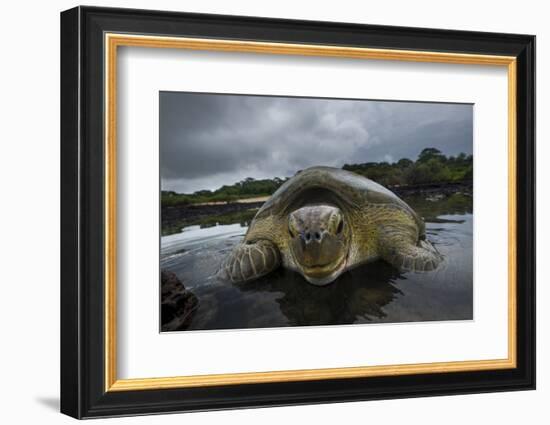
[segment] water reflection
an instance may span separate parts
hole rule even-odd
[[[260,295],[267,292],[278,294],[276,301],[281,311],[288,321],[288,325],[299,326],[356,323],[386,317],[383,306],[392,301],[401,291],[392,284],[400,275],[396,270],[382,262],[377,262],[370,265],[352,270],[342,275],[335,284],[322,287],[317,287],[306,282],[301,275],[289,271],[281,270],[271,276],[246,284],[238,284],[239,290]]]

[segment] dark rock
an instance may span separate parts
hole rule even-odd
[[[458,193],[466,195],[471,195],[473,190],[473,181],[460,181],[458,182],[449,182],[420,184],[403,186],[393,186],[387,187],[400,197],[414,195],[422,195],[430,197],[437,196],[446,196]]]
[[[197,298],[193,293],[186,289],[175,273],[165,270],[161,270],[161,331],[168,331],[184,330],[188,328],[198,308],[199,303]]]

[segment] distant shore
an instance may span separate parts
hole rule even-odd
[[[222,201],[216,201],[200,203],[192,204],[194,206],[202,206],[221,205],[225,205],[233,203],[242,204],[249,204],[262,203],[266,201],[271,196],[258,196],[256,197],[246,198],[242,199],[238,199],[232,202]]]
[[[162,226],[170,226],[175,224],[190,225],[198,221],[214,216],[225,215],[244,212],[248,210],[258,210],[266,200],[251,202],[239,202],[223,203],[215,202],[217,203],[194,204],[186,206],[174,206],[162,207],[161,212]]]
[[[473,181],[469,180],[465,181],[446,183],[430,183],[414,185],[388,187],[390,190],[399,196],[425,195],[438,194],[448,195],[459,192],[472,194],[473,188]]]
[[[270,196],[259,196],[249,198],[241,199],[230,202],[209,202],[197,204],[174,206],[163,206],[161,210],[162,227],[166,227],[191,225],[206,219],[218,216],[233,215],[241,215],[251,218]],[[460,193],[471,194],[473,187],[473,181],[463,181],[459,182],[425,184],[417,185],[397,186],[389,187],[390,190],[400,197],[415,196],[424,196],[428,197],[438,195],[442,195],[446,196],[455,193]]]

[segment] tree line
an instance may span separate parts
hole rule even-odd
[[[462,153],[456,156],[445,156],[438,149],[432,148],[426,148],[421,151],[416,161],[405,158],[393,163],[383,162],[372,162],[360,164],[345,164],[342,168],[364,176],[385,186],[397,186],[414,185],[434,183],[449,183],[465,181],[471,181],[473,178],[473,156]]]
[[[456,156],[446,156],[437,149],[433,148],[426,148],[421,151],[416,161],[405,158],[393,163],[385,162],[372,162],[357,164],[346,164],[341,168],[364,176],[385,186],[411,186],[423,184],[438,184],[471,181],[473,177],[473,156],[462,153]],[[240,199],[272,195],[288,178],[276,177],[272,179],[263,179],[259,180],[248,178],[231,185],[225,185],[214,191],[206,190],[197,191],[191,194],[182,194],[172,191],[161,191],[161,206],[176,206],[212,202],[233,202]]]

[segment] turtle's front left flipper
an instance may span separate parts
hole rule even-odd
[[[253,243],[247,242],[243,242],[236,246],[222,264],[218,274],[220,278],[234,282],[243,282],[253,280],[265,275],[278,268],[281,262],[279,251],[275,244],[267,240],[259,240]]]
[[[431,243],[425,239],[421,239],[417,241],[411,239],[397,231],[387,231],[383,237],[385,236],[382,252],[382,258],[401,271],[409,271],[422,272],[435,270],[443,261],[443,257]]]

